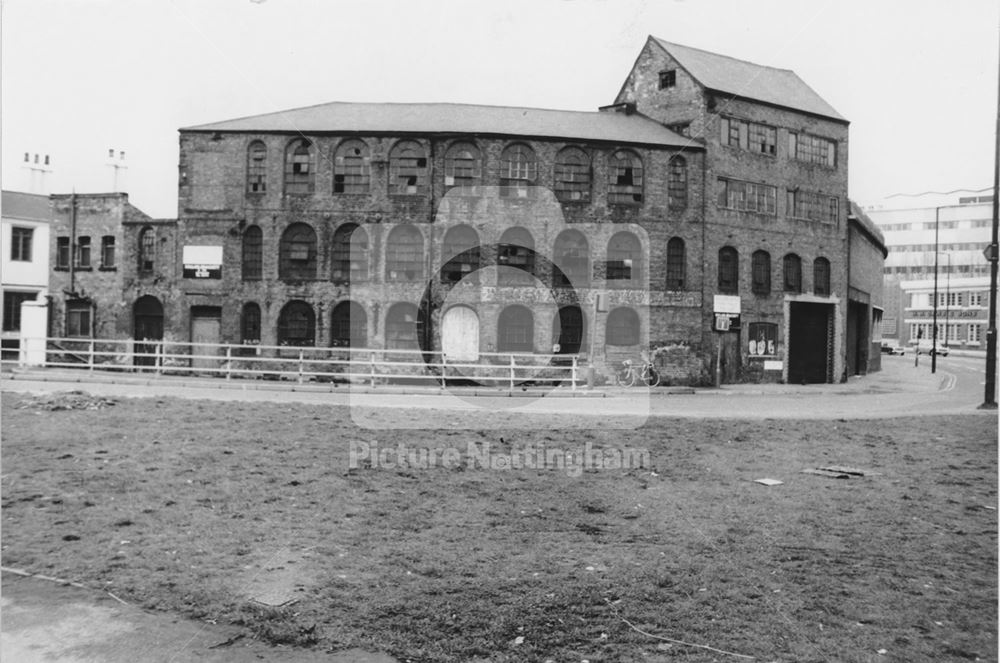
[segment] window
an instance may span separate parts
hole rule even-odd
[[[368,193],[370,186],[370,160],[368,146],[363,140],[351,139],[343,142],[337,147],[334,156],[334,171],[333,194],[363,194]]]
[[[983,292],[969,292],[969,306],[982,307],[983,305],[983,301],[986,300]]]
[[[691,122],[681,122],[679,123],[674,123],[665,125],[668,129],[680,135],[687,137],[691,137],[690,128]]]
[[[261,310],[259,305],[253,302],[249,302],[244,304],[241,315],[241,343],[245,345],[256,345],[260,344],[261,338]]]
[[[255,225],[251,225],[244,231],[242,243],[242,277],[243,281],[260,280],[262,277],[262,258],[263,246],[262,231],[260,227]]]
[[[392,349],[419,350],[417,329],[418,323],[418,311],[416,305],[409,303],[397,303],[392,306],[387,313],[385,325],[386,342],[386,348]]]
[[[331,320],[331,345],[335,347],[345,347],[362,348],[366,346],[367,340],[367,316],[361,305],[352,301],[344,301],[336,305],[333,310]]]
[[[479,268],[480,258],[479,239],[478,234],[471,226],[461,225],[449,228],[444,238],[441,259],[443,265],[441,269],[441,280],[445,283],[456,283],[475,274]]]
[[[776,187],[762,184],[719,178],[719,194],[718,203],[720,207],[742,211],[746,211],[772,215],[776,214],[776,203],[777,191]]]
[[[819,257],[814,260],[813,289],[814,294],[819,295],[831,295],[831,270],[830,261],[823,257]]]
[[[739,284],[738,253],[736,249],[732,247],[724,247],[719,250],[718,259],[718,292],[728,294],[734,294],[738,293]]]
[[[390,193],[396,195],[418,195],[427,193],[428,187],[428,175],[427,160],[423,146],[414,141],[401,141],[394,146],[390,154]]]
[[[534,328],[533,315],[530,309],[519,305],[511,305],[502,310],[498,319],[497,346],[498,352],[532,352],[534,347],[533,340]]]
[[[589,245],[585,236],[579,231],[570,229],[562,231],[556,239],[553,252],[554,264],[560,270],[553,273],[553,286],[561,288],[586,286],[590,281]]]
[[[620,150],[612,155],[609,165],[609,185],[608,200],[609,204],[626,205],[637,205],[643,203],[643,167],[640,158],[634,153],[628,151]]]
[[[69,237],[61,236],[56,238],[56,260],[55,269],[68,269],[70,262],[70,246]]]
[[[534,242],[531,233],[526,229],[519,227],[507,229],[501,237],[498,249],[498,285],[524,285],[532,283],[535,270]]]
[[[838,222],[839,202],[837,197],[797,189],[787,191],[787,214],[791,217],[823,222],[834,223]]]
[[[3,291],[3,331],[20,331],[21,325],[21,304],[26,301],[34,301],[36,298],[36,293],[11,291]]]
[[[970,343],[977,343],[981,341],[982,331],[981,325],[977,324],[970,324],[968,327],[968,334],[967,338]]]
[[[451,145],[445,155],[445,190],[456,188],[456,194],[474,194],[481,181],[481,159],[479,150],[473,143],[462,142]]]
[[[668,70],[659,72],[659,89],[664,89],[671,88],[676,86],[676,70]]]
[[[294,281],[315,279],[317,272],[317,241],[315,232],[312,227],[304,223],[293,223],[283,232],[279,244],[279,279]]]
[[[629,232],[618,232],[608,241],[607,253],[606,280],[611,281],[627,281],[629,285],[639,283],[641,278],[641,247],[639,239],[633,234]]]
[[[313,154],[312,143],[306,139],[296,139],[286,148],[285,169],[285,195],[305,195],[312,194],[314,190]]]
[[[621,346],[631,346],[640,344],[640,327],[638,314],[631,308],[621,307],[612,310],[608,315],[606,323],[606,330],[605,341],[606,345]]]
[[[786,254],[783,260],[783,279],[784,283],[783,288],[785,292],[790,292],[797,293],[802,291],[802,280],[801,259],[796,254]]]
[[[315,315],[311,306],[305,302],[300,300],[288,302],[281,310],[278,323],[278,344],[284,346],[315,346]]]
[[[789,154],[791,158],[808,163],[814,163],[830,167],[836,167],[836,143],[828,139],[808,134],[789,132]]]
[[[566,147],[557,154],[554,171],[554,185],[556,197],[562,202],[589,202],[591,198],[591,181],[592,177],[590,159],[586,152],[576,147]]]
[[[19,227],[11,227],[11,252],[10,257],[11,261],[21,261],[30,262],[32,259],[32,246],[33,228]]]
[[[777,331],[777,325],[773,323],[762,323],[758,322],[749,324],[748,345],[748,354],[751,356],[772,356],[776,354]]]
[[[669,162],[668,181],[668,204],[670,209],[677,210],[683,209],[687,207],[687,171],[686,160],[680,156],[672,156]]]
[[[115,268],[116,257],[115,253],[116,239],[114,236],[103,236],[101,244],[101,269],[111,270]]]
[[[88,236],[82,236],[77,238],[76,253],[76,267],[82,269],[91,269],[91,238]]]
[[[424,242],[423,237],[419,230],[411,225],[399,225],[392,229],[387,239],[386,250],[386,279],[393,281],[421,281],[424,276]]]
[[[752,293],[760,295],[769,295],[771,290],[771,262],[770,255],[767,251],[759,250],[752,253]]]
[[[139,273],[147,273],[153,271],[155,258],[155,232],[153,228],[147,226],[141,230],[139,237]]]
[[[248,148],[247,181],[247,192],[255,194],[266,193],[266,147],[262,141],[253,141]]]
[[[90,337],[92,334],[92,304],[88,301],[77,300],[79,301],[68,301],[66,307],[66,337]]]
[[[666,285],[667,290],[681,290],[685,288],[686,276],[686,252],[684,240],[678,237],[673,237],[667,243],[667,252]]]
[[[770,156],[776,156],[776,128],[766,125],[723,116],[720,122],[721,132],[720,139],[722,144],[732,147]]]
[[[368,279],[369,262],[368,233],[365,229],[353,223],[347,223],[337,228],[334,234],[331,269],[332,280],[336,282],[351,282],[364,281]]]
[[[501,154],[500,173],[500,195],[505,197],[524,198],[529,196],[537,177],[537,163],[534,151],[525,144],[513,144],[505,148]]]

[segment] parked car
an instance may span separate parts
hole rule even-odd
[[[905,355],[905,348],[895,342],[883,341],[881,345],[881,351],[883,354],[898,355]]]
[[[932,356],[936,355],[948,357],[949,351],[948,346],[941,341],[939,341],[932,347],[933,342],[929,340],[920,340],[916,349],[918,354],[928,354]]]

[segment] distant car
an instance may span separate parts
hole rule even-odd
[[[881,345],[881,351],[883,354],[896,355],[905,355],[905,348],[897,343],[893,342],[883,342]]]
[[[949,353],[949,347],[939,340],[932,348],[933,342],[921,340],[918,344],[916,350],[918,354],[928,354],[932,356],[937,355],[946,357]]]

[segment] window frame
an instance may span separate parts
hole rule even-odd
[[[636,310],[627,306],[619,306],[609,311],[605,323],[605,346],[627,347],[641,344],[641,318]]]
[[[758,321],[749,323],[747,337],[747,353],[749,357],[777,357],[778,329],[777,323]],[[764,344],[764,352],[760,352],[760,346],[762,340]]]
[[[247,172],[246,193],[253,195],[261,195],[266,193],[266,175],[267,145],[261,140],[252,140],[247,148]]]
[[[396,142],[390,151],[388,184],[390,196],[417,196],[426,195],[429,190],[429,180],[430,170],[426,147],[420,141],[405,139]],[[406,177],[407,184],[401,184],[400,179]],[[414,183],[408,183],[412,179]]]
[[[771,216],[777,216],[777,186],[722,177],[718,178],[719,187],[718,204],[720,208]]]
[[[753,294],[764,296],[769,296],[772,290],[771,257],[769,252],[762,249],[755,250],[751,257],[751,290]]]
[[[609,205],[635,207],[643,205],[645,201],[644,192],[644,166],[641,156],[632,150],[626,149],[619,149],[612,154],[608,161],[608,185],[607,200]]]
[[[100,270],[116,270],[116,237],[113,235],[103,235],[101,242],[101,256]]]
[[[366,195],[370,193],[371,187],[371,153],[368,145],[364,140],[357,138],[350,138],[340,142],[334,150],[333,169],[333,186],[332,193],[337,196],[342,195]],[[349,154],[347,150],[353,150],[354,154]]]
[[[783,258],[783,292],[789,293],[798,294],[803,292],[802,283],[802,262],[801,257],[794,253],[787,253]]]
[[[719,249],[718,256],[718,275],[717,288],[719,293],[726,294],[739,294],[739,252],[735,247],[725,246]]]
[[[560,202],[585,204],[592,202],[593,180],[592,156],[580,146],[570,145],[564,147],[557,152],[553,170],[554,181],[553,186],[556,197]],[[579,157],[574,162],[571,157]]]
[[[258,281],[263,279],[263,236],[262,227],[253,223],[244,230],[241,243],[241,281]]]
[[[828,296],[832,294],[831,279],[831,264],[830,260],[822,256],[813,259],[813,294],[821,296]]]
[[[35,228],[22,226],[17,226],[11,225],[11,243],[10,260],[13,262],[32,262],[32,249],[34,232]]]
[[[528,144],[521,142],[507,144],[501,153],[499,174],[500,190],[500,196],[506,198],[529,198],[532,194],[532,189],[536,184],[538,176],[538,158],[534,149]]]
[[[301,196],[312,195],[315,191],[315,145],[309,138],[299,137],[289,142],[285,150],[284,179],[284,195]]]
[[[675,236],[670,238],[667,242],[666,251],[666,282],[665,286],[668,291],[678,291],[686,289],[686,243],[683,238]]]

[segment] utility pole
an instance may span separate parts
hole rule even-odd
[[[936,374],[936,367],[938,328],[938,289],[939,221],[940,206],[935,209],[935,230],[934,273],[933,306],[932,339],[930,354],[931,356],[931,372]],[[916,350],[919,352],[919,342]]]
[[[995,134],[995,154],[992,211],[992,232],[991,243],[988,249],[988,258],[990,262],[989,316],[987,334],[986,375],[984,394],[984,401],[979,407],[983,409],[996,409],[997,329],[996,321],[997,313],[996,305],[998,285],[998,257],[1000,221],[999,211],[1000,199],[1000,68],[998,68],[998,95],[997,122]],[[1000,56],[997,63],[1000,64]]]

